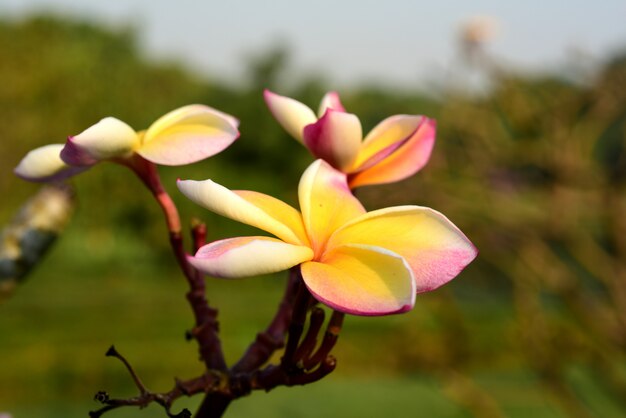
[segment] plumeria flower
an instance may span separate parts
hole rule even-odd
[[[337,169],[347,174],[350,187],[395,182],[406,178],[416,173],[428,162],[434,144],[436,126],[435,121],[424,116],[408,115],[395,115],[384,120],[363,138],[361,123],[356,115],[346,112],[336,92],[327,93],[321,102],[317,116],[309,107],[293,99],[266,90],[264,94],[265,100],[274,117],[290,135],[307,147],[314,156],[324,160]]]
[[[224,239],[201,247],[189,261],[195,268],[209,275],[226,278],[237,278],[281,271],[299,265],[304,283],[315,298],[336,310],[357,315],[381,315],[405,312],[414,306],[416,293],[434,290],[452,279],[476,257],[477,251],[464,234],[443,215],[429,208],[416,206],[400,206],[367,212],[350,191],[345,174],[334,169],[322,160],[316,160],[305,172],[300,180],[298,193],[301,212],[283,202],[265,194],[249,191],[231,191],[211,181],[178,181],[178,188],[191,200],[218,214],[263,230],[277,237],[252,236]]]
[[[98,162],[107,160],[123,163],[127,163],[137,155],[153,163],[164,165],[183,165],[199,161],[222,151],[238,138],[238,121],[231,116],[204,105],[188,105],[168,113],[157,120],[147,130],[137,132],[125,123],[113,117],[105,118],[76,136],[70,136],[65,144],[52,144],[38,148],[28,153],[15,169],[15,173],[22,178],[33,181],[47,181],[64,179],[87,169]]]

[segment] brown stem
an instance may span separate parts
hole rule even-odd
[[[315,365],[325,360],[336,343],[343,324],[344,313],[336,311],[334,311],[329,322],[323,341],[318,349],[309,359],[305,359],[303,363],[304,364],[304,368],[309,369]]]
[[[108,349],[105,355],[109,357],[114,357],[121,361],[127,369],[134,381],[136,386],[139,390],[141,395],[145,395],[148,391],[128,361],[117,351],[113,345]]]
[[[206,224],[202,222],[196,218],[191,218],[191,225],[193,241],[193,245],[194,253],[198,251],[200,248],[206,244],[207,233],[207,229]]]
[[[311,311],[309,328],[302,342],[295,353],[294,358],[301,368],[304,368],[303,360],[308,358],[315,347],[318,335],[324,321],[325,315],[324,310],[318,307],[316,307]]]
[[[312,300],[310,293],[302,281],[298,269],[292,276],[296,295],[293,299],[292,315],[288,327],[288,340],[284,355],[280,364],[269,366],[261,370],[258,369],[236,373],[232,371],[210,369],[202,376],[186,381],[177,381],[175,388],[169,392],[160,394],[148,391],[141,382],[126,360],[111,348],[107,354],[119,358],[126,365],[140,392],[139,396],[127,399],[110,399],[106,393],[100,391],[95,397],[106,406],[89,414],[93,418],[99,417],[105,412],[123,406],[135,406],[144,407],[153,402],[162,405],[170,418],[189,418],[190,414],[186,409],[174,416],[169,412],[172,404],[179,396],[189,396],[203,392],[205,397],[194,418],[221,418],[231,401],[248,394],[253,390],[261,389],[267,391],[281,385],[287,386],[304,385],[318,381],[333,371],[336,366],[336,359],[329,354],[335,344],[342,325],[344,314],[334,311],[328,323],[324,337],[318,349],[312,354],[315,347],[319,332],[323,324],[325,315],[322,309],[313,306],[310,318],[310,323],[304,338],[301,339]]]
[[[163,187],[155,164],[148,161],[136,154],[131,160],[125,160],[124,163],[132,169],[153,194],[163,211],[170,237],[170,244],[180,267],[189,285],[189,291],[187,297],[195,317],[195,326],[191,333],[198,343],[201,358],[208,369],[227,370],[218,334],[217,310],[210,307],[205,296],[205,283],[202,275],[189,264],[183,242],[180,219],[176,205]],[[206,229],[195,224],[192,230],[195,247],[206,237]]]
[[[311,295],[302,281],[300,276],[298,282],[298,288],[288,332],[287,344],[285,350],[281,363],[283,367],[288,370],[295,367],[296,360],[295,356],[304,327],[306,321],[306,317],[309,306]],[[298,274],[300,275],[299,267],[298,269]]]
[[[304,385],[312,383],[321,379],[331,373],[336,367],[336,360],[333,356],[329,356],[320,363],[318,367],[311,372],[306,373],[301,371],[293,372],[287,372],[282,366],[276,365],[269,366],[264,369],[253,374],[251,380],[251,389],[256,390],[261,389],[265,391],[269,391],[274,388],[281,385],[287,386]]]
[[[218,418],[222,417],[224,413],[233,399],[232,397],[217,393],[208,393],[203,400],[203,401],[198,410],[194,416],[194,418]]]
[[[106,412],[120,407],[131,406],[135,406],[143,408],[154,402],[162,406],[170,418],[191,418],[191,413],[186,409],[175,415],[170,412],[172,404],[175,400],[182,396],[190,396],[201,392],[208,393],[215,393],[228,389],[228,379],[225,373],[218,371],[210,370],[201,376],[185,381],[176,380],[175,388],[166,393],[153,393],[146,388],[128,361],[112,345],[106,353],[106,356],[114,357],[121,361],[126,368],[133,379],[139,391],[139,395],[131,398],[121,399],[112,399],[106,392],[100,391],[95,395],[94,399],[99,402],[106,405],[98,410],[89,412],[90,418],[99,418]]]

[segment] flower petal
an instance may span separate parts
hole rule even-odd
[[[399,206],[373,211],[361,216],[336,231],[328,242],[328,248],[344,245],[348,243],[380,246],[400,255],[408,262],[416,280],[417,292],[430,291],[448,282],[461,272],[477,256],[477,250],[464,234],[442,214],[429,208],[416,206]]]
[[[363,245],[346,245],[335,249],[324,256],[322,262],[306,262],[301,265],[302,276],[309,290],[316,298],[334,309],[351,314],[360,315],[382,315],[405,312],[413,307],[415,300],[415,282],[411,270],[405,260],[398,255],[379,247]]]
[[[61,159],[68,164],[77,166],[92,165],[99,161],[107,159],[125,157],[129,156],[139,145],[139,138],[135,131],[127,124],[113,117],[107,117],[95,124],[76,136],[70,137],[61,153]]]
[[[343,171],[351,167],[358,153],[361,146],[362,136],[362,128],[359,120],[355,115],[331,109],[328,109],[322,118],[313,124],[307,125],[304,129],[304,143],[314,156],[324,160],[334,167]]]
[[[325,94],[322,100],[318,109],[318,117],[322,117],[326,112],[327,109],[332,109],[338,111],[345,112],[345,109],[340,100],[338,92],[332,91]]]
[[[436,125],[434,120],[421,116],[396,115],[385,120],[372,130],[363,142],[363,146],[352,169],[354,173],[350,176],[350,187],[353,188],[364,185],[387,183],[402,180],[416,173],[427,163],[434,145]]]
[[[312,250],[308,247],[289,244],[271,237],[239,237],[214,242],[200,248],[194,257],[188,257],[189,262],[197,269],[211,276],[227,278],[238,278],[279,272],[311,259],[313,255]]]
[[[279,200],[267,195],[250,191],[232,191],[210,180],[200,181],[184,180],[177,183],[182,193],[196,203],[216,213],[229,218],[258,228],[268,232],[289,243],[308,245],[308,242],[300,213],[294,208]]]
[[[140,147],[136,152],[148,160],[158,164],[167,165],[182,165],[197,162],[220,152],[233,143],[239,137],[238,121],[231,116],[207,106],[201,105],[188,105],[168,113],[152,124],[145,133]]]
[[[303,143],[303,130],[305,126],[315,122],[317,118],[313,111],[307,106],[293,99],[276,94],[266,89],[264,92],[264,98],[269,109],[274,117],[283,128],[294,138]]]
[[[60,153],[64,146],[63,144],[51,144],[33,150],[27,153],[14,170],[15,175],[26,180],[37,182],[44,182],[61,180],[79,173],[90,167],[77,167],[69,166],[62,161],[60,157]]]
[[[351,220],[363,214],[365,210],[359,201],[352,194],[347,185],[345,174],[334,169],[322,160],[317,160],[309,166],[302,176],[299,185],[299,200],[305,227],[312,245],[317,255],[321,252],[328,238],[333,231]]]

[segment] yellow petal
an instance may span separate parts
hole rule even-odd
[[[328,248],[350,244],[358,244],[378,246],[389,250],[402,256],[409,263],[416,281],[417,292],[431,291],[452,279],[476,257],[477,250],[464,234],[442,214],[429,208],[414,206],[400,206],[370,212],[354,220],[335,232],[328,242]]]
[[[299,185],[299,199],[305,227],[317,257],[322,252],[327,239],[333,231],[353,219],[363,214],[365,210],[361,204],[352,194],[347,185],[345,174],[334,169],[322,160],[317,160],[308,167],[301,179]]]
[[[150,126],[143,136],[141,146],[137,151],[141,156],[155,163],[165,165],[182,165],[196,162],[216,154],[222,151],[238,138],[239,134],[237,129],[238,121],[231,116],[204,105],[189,105],[170,112],[159,119]]]
[[[194,257],[188,257],[189,262],[197,269],[211,276],[227,278],[240,278],[283,271],[312,258],[313,254],[312,250],[307,247],[288,244],[282,241],[268,237],[239,237],[214,242],[200,248]]]
[[[182,193],[196,203],[216,213],[229,218],[258,228],[273,234],[288,243],[308,245],[301,215],[297,210],[283,202],[270,196],[250,191],[232,191],[210,180],[200,181],[184,180],[186,181],[178,181],[178,186]]]
[[[303,279],[314,297],[336,310],[355,315],[383,315],[404,312],[411,309],[415,300],[415,282],[410,268],[402,257],[382,248],[370,246],[348,245],[335,248],[319,262],[304,262],[301,268]]]

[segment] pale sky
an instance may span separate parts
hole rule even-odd
[[[244,57],[261,52],[278,41],[285,43],[293,52],[294,74],[321,72],[338,85],[350,85],[367,79],[398,86],[408,83],[415,85],[425,80],[435,78],[455,62],[456,36],[460,22],[477,15],[491,16],[499,22],[499,33],[489,45],[489,50],[505,61],[530,70],[555,69],[562,67],[573,50],[582,51],[596,59],[603,59],[611,52],[626,47],[626,0],[598,0],[593,5],[587,0],[535,0],[519,1],[489,0],[465,1],[442,0],[436,1],[396,0],[318,0],[305,2],[293,0],[255,1],[233,0],[223,1],[159,0],[0,0],[0,16],[20,17],[32,11],[45,10],[104,22],[108,25],[132,25],[138,27],[142,45],[151,56],[181,59],[187,66],[220,78],[237,80],[242,77]]]

